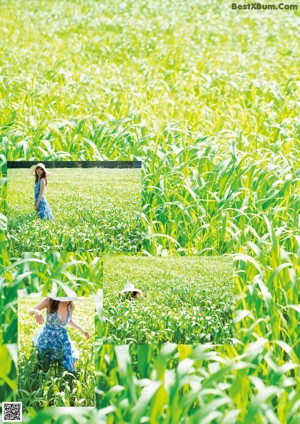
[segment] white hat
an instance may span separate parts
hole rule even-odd
[[[50,174],[48,170],[47,172],[45,165],[43,163],[39,163],[36,165],[31,166],[30,171],[31,174],[35,176],[35,172],[37,167],[39,167],[43,169],[46,175],[46,177]]]
[[[54,300],[63,302],[70,301],[81,301],[85,299],[81,298],[80,298],[76,296],[59,297],[50,293],[46,296]]]
[[[137,292],[142,293],[142,290],[136,289],[138,288],[135,288],[133,283],[126,283],[123,290],[122,289],[120,293],[123,293],[136,291]]]

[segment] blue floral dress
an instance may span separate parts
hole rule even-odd
[[[37,211],[38,217],[41,219],[50,220],[54,220],[50,206],[44,195],[43,195],[40,202],[39,207]],[[34,193],[35,205],[37,201],[40,193],[40,181],[35,182],[34,191]]]
[[[53,313],[46,312],[46,325],[34,335],[33,342],[37,349],[39,354],[45,358],[47,362],[51,363],[57,361],[58,361],[68,370],[72,372],[76,372],[74,365],[79,356],[79,352],[74,346],[65,327],[70,322],[72,308],[72,304],[69,304],[68,313],[64,321],[60,321],[57,311]]]

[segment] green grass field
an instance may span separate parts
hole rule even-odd
[[[8,258],[6,252],[2,249],[1,260],[1,269],[6,271],[1,273],[0,296],[0,338],[1,344],[0,349],[2,361],[0,367],[0,374],[1,378],[0,393],[1,399],[15,399],[20,396],[28,403],[38,406],[42,406],[50,402],[61,405],[63,401],[57,390],[62,387],[60,378],[51,370],[47,375],[40,374],[29,391],[27,384],[31,381],[27,376],[36,370],[35,351],[30,352],[32,336],[37,329],[36,325],[29,315],[26,315],[26,300],[24,308],[20,312],[20,316],[25,318],[25,325],[19,330],[28,332],[29,336],[18,336],[18,297],[24,296],[20,299],[31,299],[27,296],[33,293],[39,293],[46,297],[47,293],[58,291],[59,296],[67,295],[66,290],[73,292],[79,296],[87,298],[92,296],[102,288],[103,267],[101,258],[93,253],[52,252],[47,254],[37,253],[24,253],[18,258]],[[86,355],[80,357],[83,370],[80,374],[78,389],[81,394],[83,389],[88,396],[88,402],[92,403],[92,376],[90,375],[87,386],[80,387],[84,372],[85,365],[87,370],[93,369],[93,360],[85,364]],[[44,396],[44,389],[38,389],[37,385],[42,386],[42,380],[51,380],[57,389],[49,398]],[[86,321],[94,334],[94,323],[93,314],[89,314],[93,305],[89,302],[80,304],[88,308],[88,319],[79,313],[80,323]],[[17,361],[18,353],[19,357],[19,370],[25,369],[21,386],[26,387],[25,392],[17,392]],[[86,352],[86,346],[83,340],[74,333],[75,340]],[[93,347],[93,335],[88,348],[91,355]],[[71,382],[65,384],[65,389],[69,391]],[[97,314],[96,326],[99,327],[99,319]],[[24,357],[30,357],[30,361],[26,361]],[[30,396],[31,388],[35,394]],[[19,340],[19,352],[16,347]],[[82,399],[76,398],[76,404]],[[24,367],[20,367],[21,360]],[[67,402],[71,402],[69,396]],[[18,382],[21,384],[21,378]]]
[[[1,160],[116,160],[142,160],[142,217],[147,236],[142,248],[151,255],[219,255],[230,253],[234,256],[235,338],[231,346],[107,346],[96,345],[97,410],[83,412],[55,409],[39,412],[26,410],[26,422],[51,424],[55,418],[63,423],[137,424],[141,422],[159,424],[299,424],[300,418],[299,235],[300,186],[299,81],[300,10],[232,10],[228,1],[165,0],[143,1],[31,1],[0,3],[0,34],[6,42],[0,59],[1,79],[0,94]],[[16,400],[15,337],[14,305],[24,277],[12,271],[5,248],[0,260],[5,271],[0,284],[1,302],[1,354],[6,360],[0,364],[0,399]],[[1,217],[0,225],[3,229],[7,222]]]
[[[7,205],[8,227],[8,249],[15,254],[19,254],[24,251],[51,251],[55,250],[74,251],[114,252],[135,253],[141,249],[142,228],[139,215],[141,210],[141,175],[140,170],[117,169],[76,169],[58,168],[51,171],[46,190],[46,197],[51,207],[54,217],[54,222],[45,221],[38,218],[35,210],[33,192],[34,178],[29,173],[29,169],[8,169]]]
[[[161,344],[169,342],[181,344],[193,344],[210,342],[215,343],[230,343],[232,335],[233,286],[232,279],[232,261],[228,258],[175,258],[107,257],[104,260],[104,280],[103,284],[104,300],[104,334],[103,343],[118,345],[133,343],[140,345],[145,344]],[[136,288],[141,289],[144,293],[144,297],[139,299],[131,300],[119,295],[119,291],[123,289],[126,282],[132,282]]]
[[[39,297],[29,298],[20,298],[18,304],[18,382],[19,398],[26,407],[33,407],[38,408],[52,406],[70,406],[70,402],[75,406],[93,406],[95,393],[95,366],[93,358],[94,348],[94,316],[91,312],[94,307],[94,299],[92,295],[83,302],[77,302],[75,308],[72,319],[75,323],[79,325],[90,333],[90,339],[86,340],[84,336],[73,328],[67,327],[71,339],[79,351],[79,359],[76,366],[79,374],[74,378],[62,367],[56,367],[52,366],[46,369],[39,369],[35,347],[33,345],[32,341],[34,334],[42,327],[36,323],[35,317],[29,315],[28,311],[41,302],[43,298]],[[45,311],[42,312],[45,320]]]
[[[41,293],[44,297],[49,293],[57,291],[58,296],[75,295],[85,297],[96,293],[103,288],[103,262],[101,258],[94,253],[87,252],[83,253],[74,252],[28,253],[21,254],[19,258],[7,257],[7,252],[3,249],[1,257],[1,269],[6,271],[1,273],[0,297],[1,301],[0,328],[0,341],[4,344],[17,343],[17,322],[16,315],[18,300],[18,294],[25,297],[32,293]]]
[[[228,144],[234,139],[241,150],[250,152],[257,148],[277,148],[283,143],[282,153],[288,154],[297,138],[298,106],[297,60],[299,11],[241,11],[233,11],[227,1],[209,2],[161,0],[118,3],[114,1],[49,2],[37,0],[28,4],[24,1],[1,5],[1,35],[7,41],[2,60],[2,92],[3,98],[1,119],[7,160],[28,159],[34,157],[49,159],[125,159],[144,157],[148,147],[153,151],[159,138],[161,149],[176,150],[209,136],[217,140],[223,151],[228,151]]]

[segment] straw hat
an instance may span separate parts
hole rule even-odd
[[[120,291],[120,293],[135,292],[143,293],[142,292],[142,290],[140,290],[136,288],[135,288],[133,283],[126,283],[123,290]]]
[[[82,301],[85,299],[75,296],[59,297],[51,293],[46,296],[54,300],[62,302],[73,301]]]
[[[30,171],[30,173],[34,176],[35,176],[35,172],[37,167],[39,167],[43,169],[46,175],[46,177],[50,174],[48,170],[47,172],[45,165],[43,163],[39,163],[36,165],[31,166]]]

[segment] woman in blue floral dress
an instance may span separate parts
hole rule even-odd
[[[29,311],[29,315],[35,315],[37,324],[43,324],[44,320],[41,311],[46,308],[46,322],[44,327],[34,335],[33,342],[37,349],[39,354],[45,362],[49,364],[57,361],[61,363],[69,372],[76,372],[76,361],[80,355],[71,340],[65,326],[69,325],[84,334],[87,339],[89,339],[89,333],[76,324],[72,318],[72,314],[75,308],[74,300],[82,300],[76,297],[58,297],[50,295],[38,305]]]
[[[44,194],[47,183],[47,178],[49,173],[46,169],[44,164],[40,163],[31,167],[31,172],[35,177],[34,194],[35,208],[37,212],[38,217],[41,219],[50,220],[54,220],[53,215],[49,204]]]

